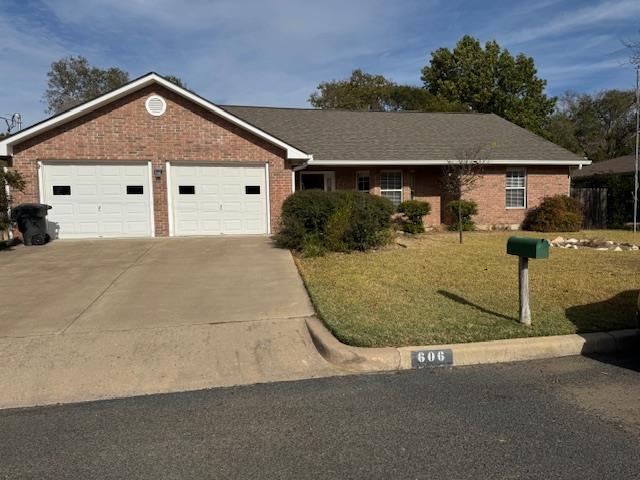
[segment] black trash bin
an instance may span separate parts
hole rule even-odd
[[[22,235],[24,245],[44,245],[50,241],[50,236],[47,232],[47,223],[46,218],[48,210],[53,207],[45,204],[34,203],[32,204],[22,204],[15,207],[11,211],[11,220],[17,223],[18,228]]]

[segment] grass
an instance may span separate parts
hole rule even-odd
[[[506,239],[514,233],[490,232],[465,233],[465,244],[458,244],[456,233],[429,234],[400,240],[407,246],[365,253],[340,254],[334,253],[315,258],[295,258],[318,314],[341,341],[353,345],[372,347],[458,343],[520,337],[592,332],[636,327],[635,309],[640,283],[640,251],[609,252],[590,249],[569,250],[553,248],[548,260],[530,260],[530,293],[533,324],[529,328],[518,323],[518,289],[517,258],[505,254]],[[568,238],[599,238],[621,242],[640,242],[640,237],[625,231],[586,231],[572,234],[519,234],[552,239],[559,235]]]

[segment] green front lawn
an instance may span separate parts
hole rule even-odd
[[[567,334],[636,327],[635,306],[640,286],[640,251],[598,251],[589,249],[569,250],[552,248],[549,260],[530,260],[530,291],[533,326],[528,328],[518,323],[518,289],[517,258],[505,254],[506,239],[513,232],[487,233],[465,233],[465,244],[459,245],[455,233],[430,234],[399,240],[406,246],[365,253],[331,254],[317,258],[295,258],[319,315],[338,338],[348,344],[372,347],[459,343],[518,337]],[[622,231],[589,231],[572,234],[543,234],[548,240],[560,235],[566,238],[599,238],[621,242],[640,243],[640,234]],[[543,236],[521,232],[517,235]]]

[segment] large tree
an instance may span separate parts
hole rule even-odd
[[[47,106],[46,113],[56,114],[97,97],[121,86],[129,81],[129,73],[117,67],[103,69],[98,67],[91,66],[86,58],[81,56],[68,56],[52,63],[47,76],[48,80],[47,89],[42,97]],[[180,78],[169,75],[164,78],[181,87],[187,88]]]
[[[596,162],[632,153],[634,145],[635,120],[634,111],[635,91],[608,90],[594,95],[573,93],[569,92],[560,99],[557,112],[549,119],[546,136],[552,141],[579,154],[584,155]]]
[[[497,42],[489,41],[483,47],[476,38],[466,35],[458,42],[453,50],[442,48],[432,52],[430,64],[422,68],[422,79],[426,88],[434,95],[443,97],[451,102],[469,105],[475,112],[494,113],[536,133],[543,133],[546,120],[554,110],[556,99],[548,97],[545,92],[546,81],[538,77],[533,59],[522,54],[513,57],[508,50],[501,48]]]
[[[454,104],[432,94],[425,89],[417,86],[405,85],[399,85],[383,76],[364,72],[360,69],[355,69],[347,79],[322,82],[318,85],[317,90],[310,95],[309,101],[315,108],[375,111],[394,111],[409,110],[432,111],[457,111],[466,108],[458,104]]]
[[[48,83],[44,96],[44,100],[47,105],[47,113],[55,114],[92,99],[98,96],[121,86],[129,81],[129,74],[125,71],[115,67],[104,69],[90,66],[88,60],[81,56],[68,56],[52,63],[50,71],[47,73]]]

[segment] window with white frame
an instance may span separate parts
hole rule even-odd
[[[380,182],[381,196],[388,198],[396,205],[400,204],[402,201],[402,173],[399,171],[383,171],[380,175]]]
[[[370,189],[370,176],[368,171],[361,171],[356,173],[356,185],[357,191],[362,192],[369,193]]]
[[[526,208],[527,188],[527,178],[525,169],[508,169],[506,173],[506,208]]]

